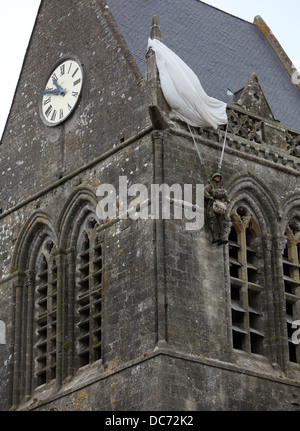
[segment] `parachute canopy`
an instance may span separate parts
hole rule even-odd
[[[148,44],[148,49],[151,48],[155,53],[157,66],[159,73],[162,91],[167,102],[179,119],[194,127],[212,127],[216,129],[221,125],[228,123],[226,108],[227,104],[211,97],[206,94],[196,74],[170,49],[157,39],[149,39]]]

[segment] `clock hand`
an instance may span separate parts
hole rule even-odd
[[[51,95],[61,95],[61,92],[59,90],[55,89],[51,90],[45,90],[41,93],[44,95],[50,94]]]
[[[54,77],[53,79],[53,83],[56,87],[57,89],[60,93],[59,94],[64,96],[66,94],[66,90],[65,90],[58,84],[56,79]]]

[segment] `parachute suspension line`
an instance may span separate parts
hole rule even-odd
[[[226,129],[224,141],[221,155],[218,167],[218,171],[220,174],[222,166],[224,157],[226,142],[228,130],[228,125],[227,123]]]
[[[208,173],[202,157],[199,149],[195,139],[194,134],[193,134],[189,124],[187,123],[188,128],[193,140],[196,150],[200,160],[200,162],[204,170],[207,180],[210,181]]]

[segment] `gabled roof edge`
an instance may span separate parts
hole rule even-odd
[[[12,111],[12,107],[13,107],[16,95],[17,94],[21,78],[22,73],[25,63],[27,59],[29,48],[30,48],[33,37],[34,31],[36,27],[37,22],[44,0],[40,0],[40,4],[37,12],[32,30],[29,39],[25,53],[23,57],[23,59],[21,67],[18,78],[13,95],[10,106],[9,110],[5,123],[2,133],[0,136],[0,145],[2,145],[2,141],[7,128],[8,122]]]
[[[114,17],[108,5],[107,4],[106,0],[99,0],[102,8],[102,11],[107,21],[111,28],[114,32],[123,50],[124,55],[129,63],[135,76],[137,81],[139,85],[144,79],[140,71],[132,53],[126,42],[122,33],[119,27],[116,22]]]
[[[299,91],[300,89],[300,78],[299,73],[287,54],[271,30],[261,16],[257,15],[254,19],[254,23],[260,30],[267,40],[271,46],[277,57],[279,61],[282,66],[287,72],[290,75],[292,82]]]

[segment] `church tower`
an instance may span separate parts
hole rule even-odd
[[[295,410],[300,408],[300,337],[297,330],[300,325],[300,93],[295,71],[274,37],[269,43],[268,28],[259,16],[253,25],[196,0],[153,0],[149,3],[138,0],[42,0],[1,144],[0,237],[0,410]],[[195,72],[209,95],[227,103],[228,128],[189,127],[175,116],[163,94],[154,51],[147,48],[148,37],[160,40],[176,52]],[[226,145],[222,170],[223,183],[230,197],[225,219],[226,244],[212,243],[208,219],[197,229],[187,229],[190,221],[183,191],[185,185],[208,185],[208,175],[217,171],[225,137]],[[167,194],[153,195],[153,185],[167,185]],[[170,217],[162,217],[163,202],[168,202]],[[238,55],[232,56],[232,43]]]

